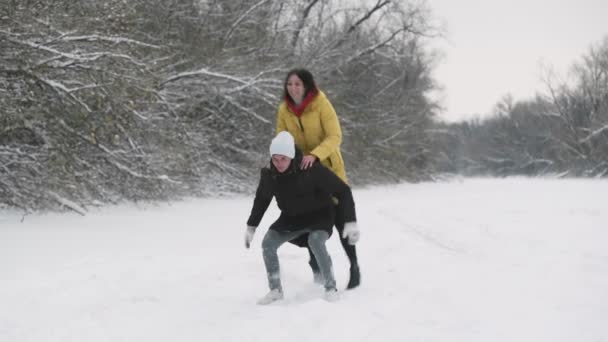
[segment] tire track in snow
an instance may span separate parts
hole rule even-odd
[[[438,238],[429,233],[424,231],[423,229],[417,228],[410,223],[404,222],[402,218],[392,213],[385,210],[379,210],[378,213],[396,223],[401,227],[403,231],[420,239],[434,246],[452,253],[461,254],[470,254],[466,250],[458,247],[452,246],[442,241]]]

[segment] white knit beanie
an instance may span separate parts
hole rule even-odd
[[[271,156],[277,154],[286,156],[293,159],[295,155],[295,145],[294,140],[292,136],[289,132],[285,131],[281,131],[272,141],[270,145],[269,151]]]

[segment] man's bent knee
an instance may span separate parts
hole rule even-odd
[[[308,239],[309,245],[314,244],[323,243],[329,238],[329,234],[326,232],[322,230],[315,230],[310,233]]]
[[[265,250],[274,250],[278,249],[279,243],[273,235],[272,237],[272,233],[267,233],[264,238],[262,242],[262,249]]]

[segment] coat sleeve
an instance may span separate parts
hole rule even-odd
[[[324,160],[337,151],[342,143],[342,133],[339,121],[335,109],[329,100],[324,96],[320,105],[320,115],[321,123],[325,136],[319,145],[310,152],[314,155],[320,160]]]
[[[285,121],[285,119],[283,115],[281,113],[281,106],[283,106],[283,103],[281,103],[277,112],[276,128],[275,135],[282,131],[288,131]]]
[[[343,210],[344,214],[345,222],[356,222],[356,213],[354,200],[350,186],[339,177],[326,167],[318,163],[315,163],[311,171],[314,172],[315,180],[321,190],[338,199],[340,205],[338,206],[339,210]]]
[[[268,207],[271,202],[274,195],[273,195],[270,176],[270,170],[266,169],[262,169],[259,183],[256,192],[252,209],[249,217],[247,221],[247,225],[257,227],[260,223]]]

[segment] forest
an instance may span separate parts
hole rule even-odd
[[[274,132],[276,111],[282,96],[285,73],[296,66],[310,69],[338,112],[344,134],[342,148],[349,178],[353,186],[428,181],[454,174],[467,176],[554,175],[561,177],[608,177],[608,37],[595,45],[573,65],[569,81],[547,73],[546,90],[522,101],[506,96],[496,105],[492,117],[454,124],[440,121],[441,105],[430,95],[439,88],[432,75],[439,60],[429,43],[443,38],[441,29],[433,25],[433,13],[423,2],[380,0],[352,4],[326,0],[95,0],[3,0],[0,6],[0,208],[16,208],[28,212],[47,210],[72,210],[84,214],[88,207],[126,201],[171,200],[187,196],[218,196],[229,193],[252,193],[261,167],[268,163],[268,144]]]

